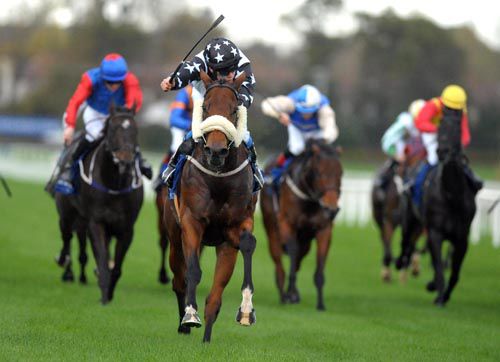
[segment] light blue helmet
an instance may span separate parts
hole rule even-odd
[[[124,58],[120,54],[114,53],[110,53],[104,57],[101,63],[100,69],[102,78],[107,81],[114,82],[119,82],[124,80],[128,71],[127,63]]]
[[[317,88],[311,85],[306,84],[299,88],[295,105],[296,110],[301,113],[313,113],[319,110],[321,101],[321,94]]]

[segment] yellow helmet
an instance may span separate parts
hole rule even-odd
[[[465,90],[461,87],[457,85],[452,84],[445,87],[441,95],[441,99],[444,105],[450,108],[454,109],[463,110],[466,106],[467,96]]]

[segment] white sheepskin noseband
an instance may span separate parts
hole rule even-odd
[[[223,132],[229,140],[234,142],[235,146],[239,147],[247,132],[247,109],[243,106],[238,106],[237,123],[237,127],[225,117],[220,115],[213,115],[203,120],[202,117],[203,109],[202,111],[203,100],[195,100],[193,106],[192,129],[193,140],[203,137],[204,134],[216,130]]]

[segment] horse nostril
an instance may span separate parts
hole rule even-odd
[[[211,156],[212,155],[212,151],[210,147],[206,146],[204,147],[204,151],[207,156]]]

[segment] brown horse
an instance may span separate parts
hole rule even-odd
[[[257,195],[252,193],[253,183],[253,174],[248,158],[248,151],[241,141],[241,135],[246,129],[246,109],[238,106],[238,90],[245,78],[245,74],[240,75],[233,83],[211,80],[206,73],[201,72],[201,79],[205,84],[206,92],[202,107],[195,108],[193,119],[193,137],[197,140],[196,131],[200,131],[193,155],[188,158],[183,168],[176,199],[167,201],[164,214],[170,242],[170,266],[173,273],[172,285],[178,301],[180,322],[177,332],[188,334],[191,327],[201,327],[196,298],[196,289],[201,277],[199,258],[202,245],[215,246],[217,258],[213,284],[205,304],[205,329],[203,341],[210,342],[212,328],[221,307],[223,291],[233,272],[239,248],[244,258],[244,275],[242,287],[243,300],[236,319],[240,324],[249,326],[255,322],[255,313],[252,305],[253,287],[251,270],[252,255],[256,245],[256,240],[252,233]],[[201,123],[197,124],[198,115]]]
[[[338,203],[340,195],[342,169],[337,150],[331,145],[318,141],[309,141],[306,150],[292,161],[285,175],[285,181],[280,184],[278,201],[273,185],[266,184],[261,193],[261,207],[271,255],[275,265],[276,281],[281,302],[299,303],[300,298],[296,283],[296,276],[303,258],[309,251],[312,239],[316,238],[317,242],[316,269],[313,279],[317,289],[317,310],[324,310],[323,289],[325,280],[324,275],[325,264],[331,241],[334,218],[339,210]],[[285,246],[291,261],[288,288],[286,294],[284,290],[285,274],[281,259]]]

